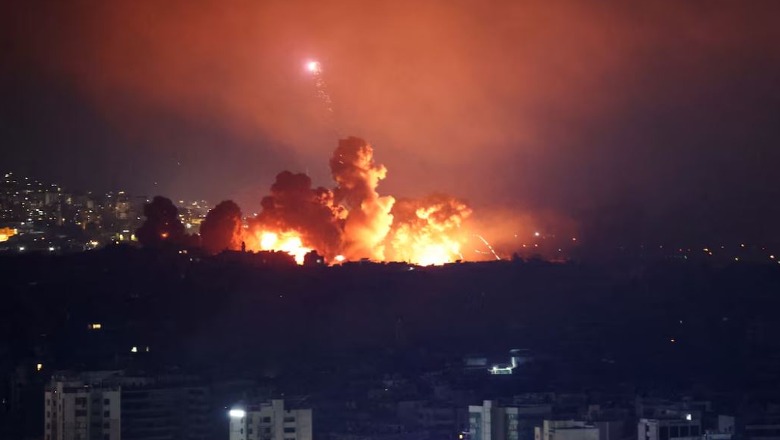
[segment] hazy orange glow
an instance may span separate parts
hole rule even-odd
[[[718,167],[729,148],[759,121],[734,110],[771,102],[764,88],[774,84],[780,28],[766,8],[746,6],[743,2],[524,2],[500,0],[490,2],[318,0],[239,1],[229,7],[217,0],[148,2],[77,0],[47,3],[47,8],[30,7],[24,1],[8,16],[13,55],[34,71],[32,77],[59,78],[58,84],[116,130],[117,145],[133,146],[136,156],[170,160],[154,171],[159,193],[208,193],[208,197],[231,197],[253,212],[260,208],[246,204],[282,168],[309,169],[315,182],[327,179],[326,167],[314,165],[338,134],[365,135],[383,149],[383,162],[394,176],[381,184],[387,194],[417,197],[440,189],[475,202],[475,206],[583,216],[617,200],[643,201],[677,199],[666,195],[688,179],[713,192],[711,184],[728,181]],[[713,133],[713,123],[735,127],[724,137],[723,152],[706,156],[718,164],[703,164],[695,149],[710,142],[678,136],[692,125],[703,133]],[[386,240],[359,247],[348,239],[345,258],[394,258]],[[755,82],[761,84],[734,103],[722,96]],[[686,153],[670,156],[657,145],[679,145]],[[713,109],[709,116],[687,119],[697,113],[696,102]],[[340,232],[381,233],[356,224]],[[387,198],[372,206],[380,214],[390,206]],[[744,65],[759,76],[741,75],[734,66]],[[327,81],[328,103],[319,88],[318,78]],[[339,251],[316,243],[332,259]],[[446,253],[456,255],[452,247],[442,245]],[[211,179],[191,179],[205,172]],[[676,178],[658,179],[673,171]]]

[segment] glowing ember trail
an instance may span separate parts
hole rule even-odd
[[[319,61],[311,60],[305,63],[305,68],[312,76],[318,97],[323,101],[328,111],[332,114],[333,112],[333,106],[331,98],[327,90],[327,85],[322,74],[322,66]]]

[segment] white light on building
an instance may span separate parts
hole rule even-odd
[[[245,405],[231,409],[228,413],[230,417],[229,430],[229,440],[312,440],[312,409],[286,409],[283,400],[276,399],[265,403]]]
[[[245,417],[246,413],[246,411],[242,409],[231,409],[229,412],[229,416],[232,418],[241,418]]]

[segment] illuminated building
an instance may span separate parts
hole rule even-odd
[[[284,408],[284,400],[272,400],[271,402],[245,406],[237,405],[228,412],[229,420],[229,440],[312,440],[312,409],[300,409],[290,410]]]

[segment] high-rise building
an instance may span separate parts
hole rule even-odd
[[[204,440],[212,438],[210,414],[210,393],[208,388],[192,378],[185,376],[173,376],[171,377],[125,377],[121,388],[122,432],[122,440],[171,439]]]
[[[45,440],[114,440],[177,439],[203,440],[211,438],[211,421],[209,417],[209,389],[201,385],[193,378],[185,376],[158,377],[136,376],[127,376],[123,372],[107,371],[82,373],[74,376],[54,375],[45,391]]]
[[[258,405],[237,405],[229,411],[230,422],[229,433],[230,440],[312,440],[312,409],[285,409],[283,400],[275,400],[270,402],[262,403]]]
[[[81,378],[69,378],[61,376],[54,376],[45,391],[45,428],[44,440],[120,440],[121,429],[120,390],[119,386],[103,384],[101,377]]]
[[[517,408],[505,407],[499,407],[495,401],[485,400],[481,406],[477,405],[470,405],[468,409],[469,411],[469,440],[518,440],[519,436],[519,428],[518,426],[519,412]]]

